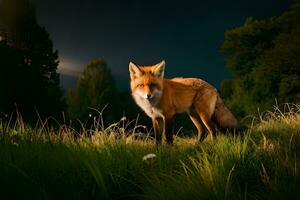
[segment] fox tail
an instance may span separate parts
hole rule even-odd
[[[238,131],[240,131],[242,128],[240,123],[239,122],[232,113],[226,106],[220,96],[218,96],[217,99],[214,115],[214,120],[216,124],[221,130],[222,131],[224,131],[236,129]]]

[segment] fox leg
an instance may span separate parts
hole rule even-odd
[[[156,143],[157,144],[161,144],[162,140],[162,134],[164,130],[164,119],[160,117],[156,118],[152,118],[152,121],[155,135]]]
[[[211,120],[211,119],[208,115],[204,113],[200,113],[198,112],[201,119],[207,129],[208,130],[210,134],[212,139],[215,139],[216,137],[216,131],[214,125]]]
[[[212,117],[215,111],[216,102],[217,100],[217,95],[214,93],[208,92],[204,95],[203,95],[199,93],[195,98],[194,108],[199,116],[201,120],[210,134],[212,139],[215,139],[216,137],[216,132],[215,127],[212,121]]]
[[[189,113],[189,116],[191,120],[194,124],[197,129],[198,133],[197,140],[200,142],[204,140],[203,136],[203,132],[202,125],[198,118],[198,116],[194,113],[190,112],[192,113]]]
[[[166,137],[166,141],[168,144],[172,144],[173,142],[173,120],[172,118],[170,119],[166,119],[165,122],[165,129],[166,127],[165,133]]]

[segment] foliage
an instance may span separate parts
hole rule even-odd
[[[255,20],[252,18],[248,18],[243,26],[225,32],[225,40],[222,47],[226,57],[226,63],[228,67],[232,72],[234,76],[234,80],[227,80],[222,82],[221,91],[232,110],[240,116],[243,116],[255,113],[257,109],[264,110],[271,107],[274,103],[276,98],[279,103],[286,102],[300,102],[300,59],[299,55],[300,51],[300,2],[298,1],[287,11],[280,16],[264,20]]]
[[[60,85],[59,74],[57,73],[58,59],[58,52],[53,49],[53,45],[49,35],[45,28],[42,27],[36,22],[34,4],[30,1],[26,0],[18,1],[15,0],[11,1],[3,0],[0,5],[1,15],[1,26],[0,35],[4,38],[0,42],[0,89],[1,93],[0,104],[0,111],[5,112],[10,112],[15,109],[16,104],[18,108],[30,121],[36,114],[36,108],[41,116],[57,115],[61,112],[64,106],[62,95],[63,95]]]
[[[142,139],[135,129],[128,129],[126,124],[122,121],[110,127],[93,127],[91,136],[87,137],[85,132],[81,132],[79,137],[74,138],[74,129],[63,124],[56,130],[52,129],[45,123],[41,121],[36,129],[28,128],[18,116],[18,122],[8,124],[0,122],[0,184],[1,198],[18,199],[134,199],[298,199],[300,188],[299,160],[300,146],[300,109],[299,104],[289,108],[287,113],[281,113],[277,107],[275,112],[271,112],[259,117],[259,123],[254,126],[246,132],[244,137],[219,136],[217,141],[207,141],[201,144],[195,143],[195,139],[182,138],[176,137],[174,146],[164,145],[156,146],[153,139],[147,137]],[[146,154],[156,154],[155,158],[144,159]]]
[[[120,104],[119,104],[115,82],[109,69],[106,64],[103,60],[96,59],[87,64],[84,68],[81,74],[77,83],[76,88],[70,91],[67,98],[68,110],[68,115],[70,118],[75,120],[78,119],[82,122],[85,123],[90,116],[92,123],[94,116],[98,116],[98,111],[102,111],[104,108],[104,114],[106,121],[110,123],[118,120],[115,119],[120,119]],[[96,109],[97,111],[93,110]]]

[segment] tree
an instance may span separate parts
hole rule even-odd
[[[15,109],[15,103],[21,112],[30,119],[33,119],[36,115],[35,107],[41,115],[47,116],[51,115],[55,116],[64,109],[63,92],[60,87],[59,75],[56,71],[58,66],[58,52],[53,49],[53,45],[49,35],[45,28],[38,25],[35,15],[35,5],[29,0],[3,0],[0,4],[0,34],[2,39],[0,42],[0,53],[1,57],[0,62],[0,89],[1,93],[0,108],[1,111],[10,112]]]
[[[232,72],[234,76],[234,80],[227,80],[222,82],[221,91],[230,107],[240,116],[244,116],[256,112],[259,107],[262,110],[269,109],[275,102],[275,98],[280,103],[291,102],[300,103],[300,59],[299,55],[300,51],[300,2],[298,1],[287,11],[280,16],[264,20],[255,20],[252,18],[248,18],[242,27],[237,28],[225,31],[225,40],[222,47],[225,54],[226,64]]]
[[[96,59],[87,64],[84,68],[80,76],[75,89],[71,90],[67,96],[68,114],[69,117],[74,120],[78,119],[84,123],[88,120],[90,116],[94,117],[94,116],[98,117],[99,113],[93,109],[100,111],[105,107],[104,114],[104,120],[108,123],[118,121],[120,118],[120,105],[118,99],[117,88],[116,90],[115,82],[109,69],[104,61],[100,59]]]

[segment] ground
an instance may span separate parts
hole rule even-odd
[[[156,146],[153,140],[149,137],[139,139],[138,134],[131,130],[127,130],[126,126],[121,122],[104,129],[100,126],[94,129],[91,137],[86,136],[86,132],[76,133],[78,137],[74,137],[74,130],[62,124],[59,129],[51,129],[46,125],[35,128],[29,128],[20,119],[13,123],[0,123],[0,191],[3,198],[16,199],[288,199],[300,197],[300,118],[299,109],[290,109],[290,112],[283,113],[278,110],[256,119],[243,136],[219,135],[217,140],[200,143],[195,142],[196,138],[189,138],[176,137],[174,145],[166,145]]]

